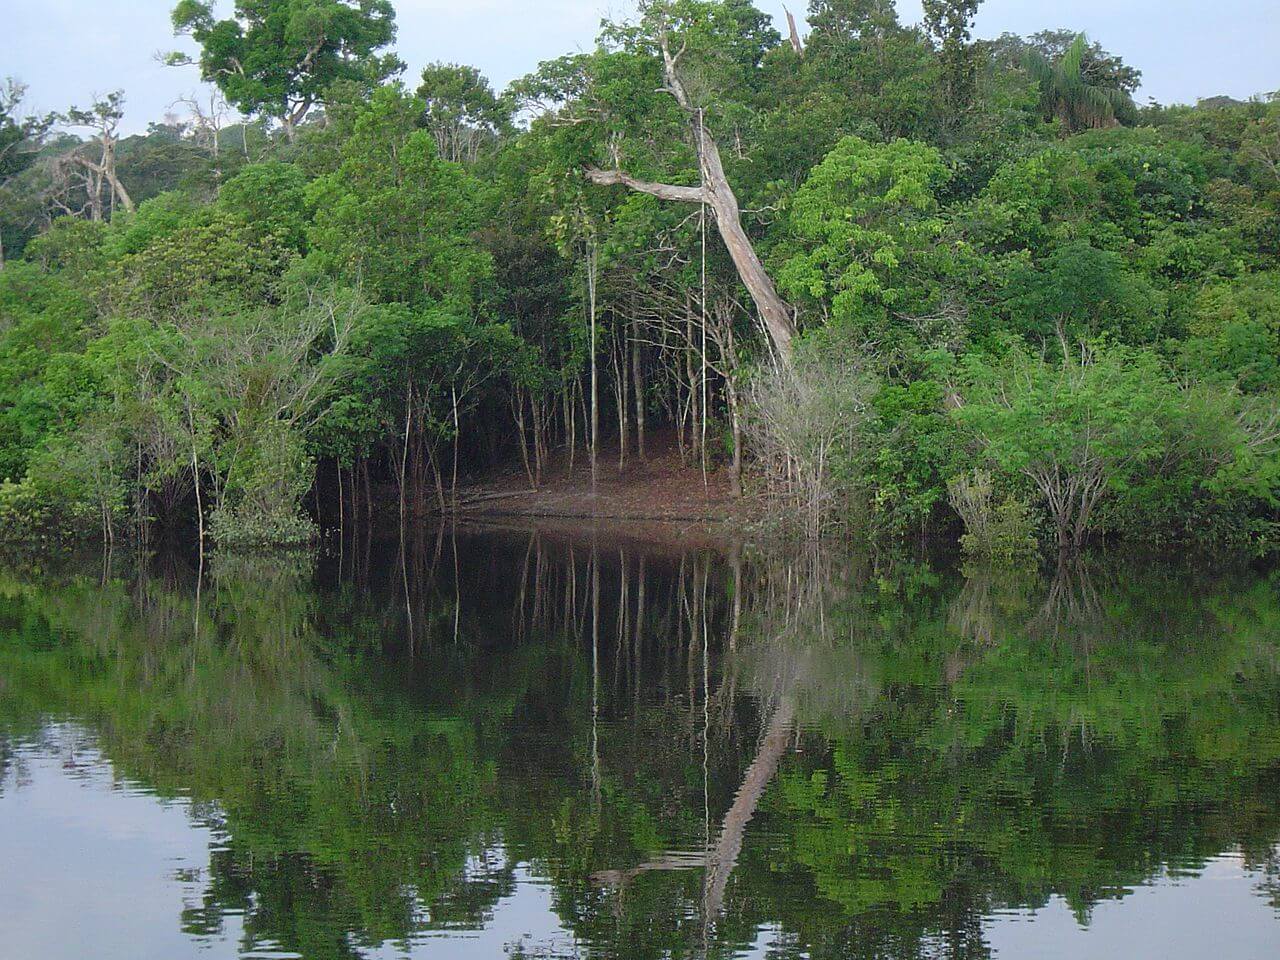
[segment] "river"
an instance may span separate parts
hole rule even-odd
[[[999,574],[905,561],[645,544],[603,534],[491,529],[422,531],[409,545],[346,544],[323,554],[248,558],[129,557],[0,565],[0,956],[14,960],[422,957],[1084,958],[1262,960],[1280,955],[1280,578],[1252,571],[1099,560],[1055,570]]]

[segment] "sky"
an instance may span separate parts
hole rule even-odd
[[[1138,101],[1185,102],[1221,94],[1242,98],[1280,89],[1280,0],[1039,0],[986,0],[979,12],[974,35],[993,38],[1006,31],[1024,34],[1062,26],[1084,32],[1145,73]],[[185,46],[171,35],[169,12],[176,0],[0,0],[0,77],[13,76],[29,85],[28,108],[37,113],[89,103],[94,95],[124,88],[126,99],[125,133],[144,131],[149,121],[161,119],[177,99],[201,90],[197,68],[169,68],[155,61],[156,53]],[[395,0],[399,36],[394,48],[409,67],[405,77],[412,82],[425,64],[440,60],[476,65],[499,87],[535,69],[540,61],[591,47],[601,17],[627,14],[631,7],[629,0]],[[915,23],[921,18],[920,0],[898,0],[902,21]],[[785,33],[782,0],[756,0]],[[228,16],[234,0],[218,0],[215,10]],[[802,14],[808,0],[791,0],[794,11]]]

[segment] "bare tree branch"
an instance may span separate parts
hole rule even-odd
[[[589,167],[585,172],[589,179],[598,186],[623,185],[635,191],[652,195],[661,199],[702,204],[710,199],[705,187],[684,186],[641,181],[620,170],[607,171]]]

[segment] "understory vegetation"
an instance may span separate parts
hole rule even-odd
[[[1140,71],[1069,29],[980,41],[970,35],[978,0],[929,0],[922,25],[902,24],[890,0],[812,0],[805,35],[784,36],[747,0],[645,0],[631,19],[604,22],[596,48],[548,61],[498,95],[473,67],[433,63],[413,79],[393,53],[394,12],[387,0],[236,3],[233,17],[195,0],[173,10],[175,32],[192,37],[212,93],[136,136],[123,136],[124,92],[45,118],[24,114],[22,85],[11,80],[0,102],[0,538],[131,537],[162,527],[228,546],[306,543],[320,527],[449,511],[465,478],[516,464],[535,488],[567,465],[587,478],[636,464],[668,439],[690,463],[731,472],[734,488],[810,538],[852,531],[889,541],[959,538],[971,554],[1005,560],[1102,539],[1267,554],[1277,547],[1280,476],[1280,100],[1211,98],[1192,106],[1134,105]]]

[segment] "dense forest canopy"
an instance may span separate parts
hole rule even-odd
[[[812,536],[853,528],[887,540],[953,530],[974,553],[1018,556],[1039,539],[1070,550],[1099,537],[1268,552],[1275,548],[1280,466],[1280,100],[1211,98],[1195,106],[1136,105],[1140,70],[1073,29],[975,40],[976,0],[928,0],[921,25],[903,24],[890,0],[812,0],[803,31],[781,31],[747,0],[644,0],[632,17],[603,23],[596,48],[551,60],[499,93],[472,67],[437,62],[412,75],[393,53],[394,11],[388,0],[182,0],[172,12],[175,32],[192,37],[209,94],[133,137],[120,135],[127,90],[39,119],[23,112],[24,87],[10,80],[0,103],[0,530],[9,538],[188,527],[218,544],[303,542],[323,523],[449,510],[461,476],[518,463],[534,487],[568,462],[597,474],[605,445],[623,470],[661,430],[692,461],[733,470],[736,483]]]

